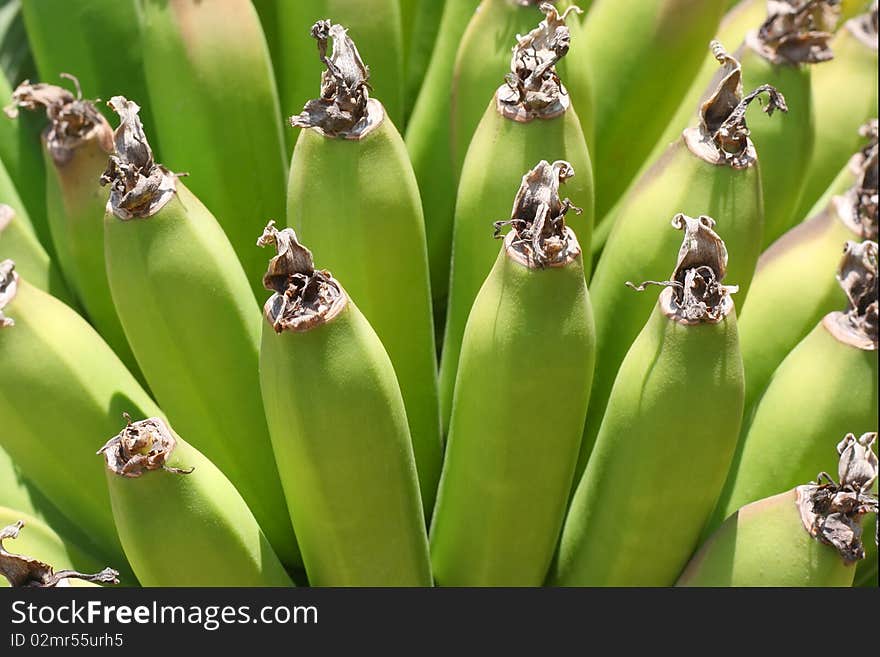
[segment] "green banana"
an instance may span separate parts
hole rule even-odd
[[[758,156],[750,139],[744,113],[747,105],[765,91],[770,96],[765,111],[786,110],[784,99],[772,86],[763,85],[743,98],[741,65],[714,41],[713,50],[722,66],[723,75],[714,92],[701,107],[699,126],[686,130],[635,186],[620,207],[590,285],[597,330],[597,357],[595,378],[576,477],[584,470],[603,417],[616,372],[628,349],[652,312],[651,300],[644,296],[633,299],[624,286],[626,280],[656,280],[663,276],[665,255],[675,247],[675,240],[658,216],[702,212],[717,219],[730,251],[736,255],[729,276],[739,284],[740,298],[744,300],[759,256],[763,222]]]
[[[126,415],[127,425],[98,451],[105,459],[107,484],[114,518],[127,555],[140,582],[145,586],[271,586],[283,587],[294,585],[237,489],[209,459],[177,436],[162,419],[156,417],[134,422]]]
[[[0,580],[0,586],[47,588],[105,583],[119,584],[120,573],[108,567],[94,575],[74,571],[74,560],[61,538],[49,527],[37,519],[5,507],[0,507],[0,573],[6,581]],[[8,552],[2,541],[16,539],[16,549],[22,551],[18,554]],[[28,530],[21,536],[21,531],[26,525]],[[76,585],[70,580],[80,580]],[[62,566],[61,570],[54,569]]]
[[[722,486],[735,449],[741,419],[744,383],[732,293],[738,289],[721,284],[727,273],[727,249],[714,230],[715,220],[703,215],[696,219],[680,214],[672,218],[673,227],[686,232],[671,279],[656,284],[665,287],[648,322],[631,347],[617,374],[592,457],[577,487],[564,526],[552,583],[564,586],[668,586],[673,584],[692,554]],[[642,292],[646,285],[630,286]]]
[[[152,113],[142,64],[146,55],[142,45],[140,0],[82,0],[72,3],[67,0],[20,0],[28,40],[40,77],[44,81],[57,80],[60,73],[75,71],[82,86],[99,97],[107,98],[118,93],[136,98],[147,109],[148,125],[152,134]]]
[[[290,118],[291,125],[302,128],[294,151],[287,200],[287,222],[311,246],[317,258],[346,283],[347,289],[382,341],[395,368],[406,407],[426,518],[430,517],[440,472],[442,448],[436,374],[436,358],[425,234],[417,185],[402,139],[380,102],[368,94],[368,71],[344,27],[321,20],[311,28],[328,69],[322,76],[322,97],[309,102],[301,114]],[[333,39],[333,56],[326,58],[328,40]],[[334,205],[328,216],[328,202]]]
[[[877,244],[867,242],[860,245],[851,242],[838,278],[848,299],[847,311],[829,313],[791,352],[777,368],[750,416],[745,418],[737,454],[709,528],[713,529],[743,505],[792,487],[809,476],[803,473],[830,469],[833,464],[828,462],[823,437],[844,434],[850,426],[876,429],[878,424],[877,287]]]
[[[90,101],[82,100],[78,80],[72,78],[77,87],[77,97],[61,87],[40,83],[36,84],[24,83],[18,86],[12,96],[16,107],[34,111],[45,109],[49,122],[42,136],[47,171],[46,190],[49,225],[60,263],[90,321],[131,371],[140,376],[134,356],[129,346],[112,301],[104,263],[102,219],[109,193],[98,183],[113,148],[113,129]]]
[[[439,586],[540,586],[546,576],[564,518],[591,387],[595,345],[592,315],[577,236],[564,222],[571,205],[558,198],[559,183],[570,175],[570,163],[542,161],[523,178],[513,219],[495,226],[512,225],[497,259],[474,302],[464,334],[445,461],[430,535],[433,571]],[[484,399],[489,390],[493,400]]]
[[[574,107],[579,108],[592,100],[594,115],[595,146],[592,150],[596,179],[596,216],[601,220],[624,192],[665,127],[669,116],[699,68],[704,46],[714,35],[725,6],[725,0],[601,0],[594,4],[581,28],[573,26],[572,41],[583,45],[573,50],[568,70],[570,91]]]
[[[419,93],[429,65],[432,60],[432,55],[438,36],[447,0],[401,0],[401,9],[404,45],[404,62],[405,84],[404,94],[407,104],[407,125],[416,99]]]
[[[22,222],[12,207],[0,202],[0,258],[9,258],[20,264],[19,269],[34,286],[53,295],[62,300],[72,303],[72,298],[62,276],[29,226]],[[0,162],[0,178],[2,178],[2,162]]]
[[[878,435],[874,433],[857,438],[849,433],[839,445],[839,485],[823,471],[814,483],[745,505],[727,520],[692,559],[678,581],[677,586],[748,587],[768,586],[783,587],[847,587],[852,585],[857,562],[864,557],[861,524],[866,514],[877,515],[877,497],[870,493],[871,481],[877,478],[877,458],[871,449]]]
[[[508,214],[511,192],[523,178],[522,172],[542,160],[558,160],[561,182],[578,173],[570,187],[572,204],[582,216],[572,223],[583,249],[589,253],[592,228],[593,185],[590,155],[574,107],[568,103],[568,93],[555,70],[555,64],[568,50],[569,35],[565,23],[569,10],[560,15],[551,4],[541,5],[546,17],[538,26],[518,39],[505,83],[494,94],[475,133],[462,171],[455,211],[449,298],[440,371],[441,415],[445,428],[449,421],[462,337],[471,307],[497,256],[493,243],[487,239],[487,217],[502,217]]]
[[[746,381],[746,418],[773,373],[786,356],[812,329],[823,316],[844,304],[847,299],[832,275],[838,264],[842,247],[850,240],[876,240],[878,224],[877,205],[869,200],[878,194],[877,171],[877,148],[865,163],[861,180],[852,187],[846,195],[835,197],[824,212],[790,230],[760,257],[748,300],[742,311],[739,324]],[[859,246],[852,242],[852,247],[844,247],[846,261],[863,256],[862,252],[872,241]]]
[[[104,224],[104,240],[107,274],[114,303],[132,349],[151,388],[171,422],[231,480],[247,502],[282,561],[290,567],[299,564],[299,557],[274,458],[259,392],[259,322],[257,303],[228,239],[208,209],[164,167],[155,163],[134,103],[116,95],[109,103],[122,119],[115,133],[116,150],[101,180],[112,187]]]
[[[98,548],[96,554],[121,568],[126,562],[115,528],[105,483],[99,467],[90,457],[95,437],[110,433],[124,410],[157,414],[158,408],[102,339],[85,321],[63,303],[19,279],[12,261],[0,262],[0,360],[5,364],[0,381],[0,444],[20,469]]]
[[[265,305],[260,370],[263,398],[290,511],[295,520],[309,583],[314,586],[428,586],[432,584],[425,519],[419,494],[419,482],[402,397],[390,359],[374,331],[337,280],[327,271],[316,271],[311,252],[299,243],[292,228],[277,231],[271,221],[257,243],[262,246],[274,244],[278,253],[270,262],[263,284],[274,293]]]
[[[541,0],[482,0],[461,37],[453,69],[451,88],[446,90],[450,97],[450,140],[456,182],[462,170],[471,139],[486,110],[486,100],[499,83],[510,70],[511,58],[511,44],[518,41],[517,36],[529,32],[534,26],[539,14],[537,9],[539,5],[550,4]],[[590,115],[585,112],[585,119]]]
[[[877,114],[878,56],[878,10],[876,1],[871,12],[846,22],[829,44],[834,53],[834,59],[826,65],[819,67],[813,72],[812,87],[812,100],[815,112],[815,131],[813,152],[805,176],[804,189],[794,219],[803,220],[823,190],[827,188],[848,157],[860,145],[857,133],[859,127]]]
[[[403,36],[399,0],[313,0],[309,2],[282,0],[276,0],[279,37],[278,56],[274,59],[283,113],[289,115],[296,112],[315,96],[319,86],[315,83],[319,76],[323,65],[315,56],[315,44],[306,37],[311,26],[322,20],[331,20],[335,24],[345,25],[358,44],[365,61],[371,62],[371,86],[382,100],[388,114],[396,125],[403,126],[406,112]],[[286,137],[288,153],[292,151],[296,141],[289,133]]]
[[[282,216],[287,171],[282,119],[267,46],[256,12],[249,0],[226,0],[222,3],[193,0],[143,0],[143,63],[150,89],[156,136],[163,159],[170,167],[190,167],[189,186],[221,223],[257,295],[263,264],[252,246],[252,235],[259,230],[264,216]]]
[[[457,175],[452,161],[450,123],[451,100],[450,96],[456,52],[463,33],[478,4],[478,0],[446,0],[437,39],[423,83],[408,122],[405,138],[409,155],[419,186],[423,210],[430,270],[435,320],[441,334],[448,292],[454,208],[457,185]]]
[[[0,117],[0,159],[10,179],[20,195],[29,215],[36,219],[35,228],[42,243],[51,250],[52,244],[47,221],[41,221],[46,215],[45,182],[45,168],[39,147],[40,142],[39,133],[42,128],[34,118],[23,121],[7,121]],[[12,95],[12,89],[5,75],[0,71],[0,98],[9,99]],[[50,253],[50,257],[54,258],[54,253]]]

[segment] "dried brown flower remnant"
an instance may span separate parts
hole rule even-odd
[[[845,311],[831,313],[823,318],[823,324],[838,340],[864,350],[876,350],[878,346],[878,246],[876,242],[867,240],[860,243],[852,241],[846,243],[837,278],[848,299],[848,306]]]
[[[4,315],[3,310],[16,296],[18,285],[18,275],[14,270],[15,266],[12,260],[8,259],[0,262],[0,329],[14,326],[14,320]]]
[[[108,469],[115,474],[128,478],[137,478],[150,471],[163,470],[176,474],[190,474],[192,470],[184,470],[167,466],[166,464],[176,445],[176,439],[166,423],[161,418],[150,418],[133,423],[129,415],[125,413],[126,425],[121,432],[109,440],[97,453],[104,456]]]
[[[818,63],[828,61],[834,57],[829,44],[840,17],[839,0],[768,0],[768,17],[759,29],[748,34],[746,38],[746,44],[772,63],[794,65],[805,63]]]
[[[837,483],[826,473],[820,473],[815,483],[797,487],[797,503],[805,529],[816,539],[835,548],[846,562],[851,563],[864,558],[864,550],[861,539],[862,534],[861,521],[867,513],[878,513],[878,499],[869,491],[877,477],[878,463],[873,448],[877,438],[877,433],[865,433],[858,439],[850,433],[836,446],[840,457],[838,470],[841,483]]]
[[[511,219],[494,222],[495,238],[500,237],[502,228],[509,225],[512,229],[513,236],[508,243],[508,252],[527,266],[540,268],[564,265],[580,253],[580,247],[574,234],[565,224],[565,215],[572,209],[579,215],[582,210],[572,205],[569,199],[560,198],[560,186],[575,174],[572,164],[565,161],[548,162],[542,159],[531,171],[524,175],[512,209]]]
[[[720,42],[714,40],[710,45],[713,54],[722,67],[721,77],[714,91],[699,108],[700,123],[697,127],[686,129],[683,134],[686,144],[693,153],[712,164],[725,165],[738,169],[743,169],[753,165],[757,160],[756,150],[749,137],[750,133],[745,118],[747,107],[763,94],[767,93],[768,101],[762,110],[771,116],[777,110],[787,112],[788,108],[784,96],[772,85],[762,85],[743,97],[741,63],[726,51]]]
[[[328,137],[340,137],[348,139],[360,139],[380,124],[384,116],[384,109],[380,103],[370,98],[369,72],[346,28],[329,20],[320,20],[312,26],[310,34],[317,41],[319,56],[326,69],[322,74],[320,97],[307,102],[301,114],[290,117],[289,121],[292,127],[313,128]],[[330,39],[334,40],[332,54],[327,57],[328,43]]]
[[[264,306],[264,315],[277,334],[286,331],[305,331],[332,320],[345,306],[347,298],[341,286],[328,271],[315,269],[311,252],[298,242],[295,232],[290,228],[277,231],[274,221],[270,221],[256,244],[262,247],[274,245],[278,254],[270,260],[268,269],[263,279],[264,287],[274,292]]]
[[[119,572],[111,568],[107,568],[96,574],[86,574],[71,570],[54,571],[53,567],[39,560],[8,552],[2,541],[18,538],[20,532],[26,524],[20,520],[14,524],[0,529],[0,574],[6,578],[12,587],[52,588],[58,585],[64,579],[79,579],[96,583],[119,584]]]
[[[565,21],[571,12],[583,13],[579,7],[572,5],[561,15],[552,4],[544,2],[539,7],[546,17],[539,25],[524,36],[517,36],[517,43],[513,50],[510,71],[505,77],[505,82],[496,93],[497,108],[502,115],[512,120],[527,122],[537,118],[548,119],[556,117],[564,113],[570,105],[569,97],[556,71],[555,65],[567,54],[570,46],[570,33]]]
[[[155,162],[152,151],[145,135],[139,116],[140,106],[122,96],[115,96],[107,103],[120,117],[120,124],[114,133],[115,151],[110,157],[108,166],[100,179],[101,185],[110,185],[111,189],[108,210],[121,220],[152,217],[170,201],[176,190],[176,175]]]
[[[43,134],[46,147],[56,163],[62,165],[71,158],[75,149],[87,140],[96,139],[107,153],[113,150],[113,132],[109,124],[97,109],[92,101],[83,100],[77,77],[67,74],[61,74],[62,77],[72,80],[77,90],[76,97],[67,90],[59,86],[43,83],[31,84],[29,80],[25,80],[14,90],[11,105],[5,108],[5,113],[11,118],[16,118],[20,109],[36,111],[43,107],[50,122]]]
[[[670,281],[646,281],[638,285],[629,282],[625,284],[637,291],[644,291],[648,285],[656,285],[668,288],[661,294],[660,303],[665,315],[686,325],[718,322],[725,318],[733,308],[732,294],[738,291],[738,286],[726,286],[722,284],[727,271],[728,254],[725,243],[714,230],[716,220],[704,215],[695,218],[679,213],[671,221],[673,228],[685,231],[677,262]]]

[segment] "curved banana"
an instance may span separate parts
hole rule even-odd
[[[498,258],[476,298],[465,328],[444,466],[430,535],[434,576],[440,586],[540,586],[544,580],[559,537],[575,467],[592,380],[595,343],[592,315],[577,236],[564,222],[570,206],[558,196],[559,182],[564,179],[571,164],[542,162],[524,176],[513,219],[495,226],[511,225]]]
[[[396,371],[406,408],[426,517],[430,517],[440,471],[442,448],[436,374],[436,355],[424,227],[417,184],[403,142],[382,103],[368,95],[368,71],[344,26],[320,20],[311,30],[328,69],[322,76],[322,97],[309,102],[301,114],[291,117],[291,125],[302,128],[294,151],[287,199],[288,223],[310,245],[317,258],[346,283],[347,290],[383,342]],[[329,39],[333,39],[332,57],[326,58]]]
[[[840,171],[822,195],[804,216],[807,221],[821,212],[828,206],[834,196],[845,194],[858,180],[862,171],[865,159],[871,151],[877,147],[878,141],[878,121],[876,117],[871,119],[859,129],[859,135],[869,140],[868,144],[862,145],[859,151],[854,154]]]
[[[267,45],[255,10],[249,0],[227,0],[209,3],[199,0],[143,0],[143,65],[150,91],[156,138],[163,161],[176,171],[189,171],[188,185],[212,212],[224,230],[247,275],[255,294],[260,293],[259,281],[264,264],[252,244],[252,235],[261,228],[264,217],[283,215],[287,167],[282,118]],[[301,2],[283,4],[299,6]]]
[[[432,59],[432,54],[440,31],[447,0],[400,0],[404,50],[404,95],[407,103],[406,114],[406,124],[408,125],[412,109],[426,76],[426,72]]]
[[[545,3],[541,8],[547,13],[540,24],[517,41],[505,83],[495,92],[473,137],[461,176],[455,212],[449,299],[440,370],[441,415],[446,429],[449,421],[461,342],[471,307],[497,256],[494,243],[488,239],[487,219],[507,216],[511,191],[517,188],[525,172],[542,160],[562,162],[560,182],[565,182],[577,173],[565,190],[570,193],[570,202],[580,216],[571,222],[583,249],[589,252],[592,231],[593,185],[590,155],[574,107],[569,104],[567,91],[555,70],[555,64],[568,52],[569,36],[565,23],[570,10],[560,15],[553,6]]]
[[[204,455],[178,437],[161,418],[152,417],[134,423],[126,413],[127,425],[97,452],[104,457],[107,483],[114,517],[125,552],[140,582],[145,586],[272,586],[285,587],[293,584],[246,503],[229,479]]]
[[[833,469],[825,448],[827,435],[842,435],[851,427],[874,429],[878,426],[877,243],[865,242],[861,246],[850,242],[849,251],[854,257],[846,258],[838,278],[848,299],[847,311],[829,313],[788,355],[777,368],[751,414],[745,418],[736,458],[709,528],[713,529],[741,506],[792,487],[808,478],[804,473]]]
[[[327,271],[315,271],[311,252],[299,243],[292,229],[276,230],[270,222],[257,244],[276,246],[277,254],[271,261],[263,283],[275,294],[265,303],[260,369],[263,396],[273,442],[291,515],[295,520],[309,583],[314,586],[430,586],[432,582],[425,520],[419,493],[419,481],[402,397],[391,362],[378,337],[337,280]]]
[[[728,276],[740,285],[740,304],[745,300],[760,250],[763,221],[759,167],[755,146],[748,137],[749,129],[744,116],[747,105],[765,92],[770,96],[765,111],[786,110],[784,98],[772,87],[763,85],[744,97],[742,90],[742,70],[737,60],[729,55],[715,41],[713,48],[722,67],[722,77],[713,94],[701,105],[699,126],[686,131],[638,182],[620,206],[590,286],[597,327],[597,357],[595,378],[577,476],[583,471],[599,429],[617,369],[634,340],[652,312],[652,301],[644,295],[633,298],[624,285],[625,281],[658,280],[664,275],[666,254],[674,249],[676,238],[657,217],[681,213],[703,213],[715,218],[734,259]]]
[[[741,508],[718,529],[693,558],[677,582],[677,586],[748,587],[847,587],[852,585],[857,562],[864,558],[862,523],[866,515],[877,515],[877,497],[871,494],[871,479],[877,479],[877,458],[872,449],[878,434],[863,434],[859,439],[849,433],[839,445],[839,484],[823,471],[814,482],[749,504]],[[865,533],[865,544],[873,542],[869,534]]]
[[[732,295],[738,288],[721,284],[727,273],[727,251],[709,216],[694,218],[679,214],[673,218],[673,226],[686,232],[671,280],[647,282],[634,289],[643,290],[648,283],[664,287],[653,313],[629,351],[618,372],[592,456],[577,487],[563,529],[559,551],[551,582],[563,586],[668,586],[673,584],[698,545],[699,537],[723,485],[736,446],[742,411],[744,382]]]

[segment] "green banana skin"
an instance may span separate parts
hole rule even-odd
[[[309,111],[291,119],[292,125],[303,127],[294,150],[287,199],[287,222],[311,247],[318,260],[345,282],[347,289],[381,339],[394,366],[405,402],[426,518],[430,517],[440,473],[442,456],[434,332],[424,224],[416,179],[408,160],[404,142],[379,101],[369,97],[359,124],[368,126],[360,132],[326,132],[319,122],[311,122]],[[354,58],[342,63],[350,69],[366,70],[349,35],[343,38],[339,24],[333,24],[329,33],[334,39],[333,58]],[[317,107],[336,102],[336,98],[312,100],[307,107]],[[349,87],[362,94],[364,79],[347,81]]]
[[[827,207],[833,197],[844,193],[851,188],[858,178],[864,161],[862,153],[858,153],[851,158],[847,164],[837,175],[819,199],[808,212],[805,216],[804,222],[807,222],[820,213]]]
[[[435,317],[442,333],[442,324],[448,293],[454,208],[457,185],[457,175],[452,163],[450,123],[451,100],[449,90],[452,84],[455,56],[460,41],[479,0],[446,0],[436,42],[421,88],[410,116],[405,135],[406,145],[420,189],[424,218]]]
[[[510,233],[473,306],[464,336],[446,456],[430,535],[433,571],[439,586],[540,586],[546,577],[564,519],[591,386],[595,344],[592,316],[580,253],[577,247],[567,263],[541,269],[526,266],[507,252],[515,233]],[[484,397],[491,390],[492,400]]]
[[[597,329],[597,355],[595,376],[576,478],[584,471],[603,418],[615,375],[630,346],[652,311],[651,299],[644,295],[634,296],[624,285],[626,281],[661,280],[666,268],[664,262],[678,239],[660,218],[677,212],[704,213],[715,218],[731,253],[735,254],[728,277],[741,287],[736,300],[740,305],[745,301],[759,255],[763,225],[759,163],[742,170],[710,164],[692,154],[684,141],[674,144],[634,188],[618,214],[590,284],[590,289]]]
[[[255,294],[259,294],[263,263],[252,243],[266,217],[283,217],[287,166],[282,119],[267,45],[255,10],[248,0],[226,0],[222,3],[191,0],[145,0],[143,4],[143,64],[150,90],[156,130],[154,134],[164,161],[172,170],[189,172],[188,185],[219,221],[236,252]]]
[[[283,0],[276,0],[279,37],[278,56],[274,58],[282,111],[285,116],[298,113],[308,101],[318,95],[320,73],[323,65],[316,56],[315,42],[309,37],[309,30],[316,21],[328,19],[347,28],[350,36],[357,44],[364,61],[369,62],[371,74],[370,83],[375,97],[381,99],[394,123],[403,127],[406,112],[404,55],[404,43],[399,0],[312,0],[308,2]],[[287,153],[292,152],[296,142],[295,135],[289,132],[284,136],[287,140]],[[264,213],[258,216],[281,216]]]
[[[562,533],[557,562],[551,572],[551,584],[562,586],[671,586],[699,544],[698,539],[721,490],[739,436],[744,386],[735,315],[728,291],[726,315],[716,321],[687,325],[669,317],[664,309],[673,290],[666,289],[646,325],[632,345],[617,374],[591,458],[574,494]],[[714,264],[712,270],[724,278],[723,267]],[[688,240],[693,220],[688,219]]]
[[[454,170],[457,180],[462,171],[470,142],[486,110],[485,101],[498,86],[510,68],[512,47],[516,44],[516,35],[528,33],[542,19],[536,0],[525,6],[517,0],[482,0],[461,37],[453,69],[451,90],[445,90],[451,95],[450,134]],[[529,165],[539,158],[534,158]]]
[[[142,48],[141,27],[141,8],[138,0],[82,0],[72,3],[67,0],[21,0],[21,8],[29,43],[40,77],[44,82],[55,83],[62,72],[75,72],[82,87],[97,97],[108,98],[116,94],[123,94],[137,99],[145,109],[146,121],[150,134],[154,133],[147,85],[142,66],[145,54]],[[105,112],[106,118],[111,118],[111,113]]]
[[[59,511],[86,534],[98,549],[95,554],[121,570],[126,562],[110,510],[110,503],[100,465],[92,458],[95,436],[107,435],[115,431],[122,413],[126,411],[156,415],[158,408],[113,352],[87,322],[60,301],[20,280],[16,295],[2,312],[16,324],[0,329],[0,358],[7,366],[0,380],[0,419],[4,428],[0,438],[0,445],[24,474],[57,506]],[[50,405],[39,401],[47,399],[53,400]],[[123,578],[124,585],[134,581]]]
[[[851,585],[857,568],[844,562],[833,547],[820,543],[805,531],[796,503],[796,490],[791,490],[746,505],[725,521],[692,559],[675,585],[687,587],[847,587]]]
[[[229,479],[204,455],[179,437],[160,418],[130,424],[98,451],[106,460],[105,472],[114,517],[123,545],[136,574],[143,586],[240,587],[289,587],[293,584],[246,503]],[[136,443],[125,441],[144,440],[148,443],[138,451],[129,451]],[[139,464],[137,459],[147,459],[147,466]]]
[[[264,403],[291,516],[295,519],[305,566],[311,586],[432,586],[425,518],[419,492],[419,483],[403,400],[391,362],[377,334],[338,283],[325,272],[315,272],[311,254],[298,244],[291,228],[276,234],[270,225],[260,243],[277,243],[280,256],[274,258],[266,279],[269,288],[272,274],[280,274],[282,290],[292,269],[283,269],[284,241],[308,255],[309,268],[299,271],[340,291],[327,313],[300,327],[282,324],[284,316],[275,317],[274,304],[284,293],[273,296],[266,304],[267,323],[263,327],[260,374]]]
[[[700,65],[705,46],[714,34],[724,11],[725,0],[603,0],[592,7],[581,32],[572,34],[572,44],[583,43],[576,60],[572,59],[568,71],[573,77],[569,81],[573,104],[576,108],[589,101],[580,98],[581,89],[589,87],[593,102],[596,141],[592,151],[596,177],[596,217],[603,218],[626,189],[663,130],[681,95],[689,86]]]
[[[36,287],[66,302],[73,303],[71,295],[59,270],[49,257],[31,228],[21,220],[13,208],[5,203],[0,203],[0,256],[4,259],[9,258],[15,261],[20,272]],[[0,189],[3,185],[2,161],[0,162]]]
[[[779,365],[755,407],[751,417],[745,419],[740,443],[723,492],[707,529],[712,530],[742,506],[808,480],[820,471],[834,471],[835,465],[827,448],[827,436],[844,434],[853,427],[876,429],[878,425],[877,392],[878,363],[877,350],[864,350],[841,342],[820,322]]]
[[[408,125],[410,116],[432,58],[432,54],[437,40],[447,0],[401,0],[401,6],[404,46],[405,97],[407,102],[406,124]],[[405,18],[408,11],[411,18]]]
[[[48,525],[38,518],[18,510],[0,505],[0,532],[8,532],[10,527],[20,523],[18,536],[3,545],[6,552],[29,559],[34,559],[49,567],[56,573],[60,571],[72,571],[99,572],[105,567],[100,562],[80,553],[63,539]],[[56,582],[43,583],[43,586],[97,586],[98,584],[83,580],[61,579]],[[0,588],[7,588],[11,586],[10,581],[4,574],[4,561],[9,555],[0,555]],[[34,585],[33,577],[41,568],[34,563],[25,568],[31,573],[31,580],[18,586]],[[107,569],[107,583],[112,583],[111,572],[117,577],[120,573]]]
[[[859,127],[877,114],[878,95],[877,48],[877,35],[875,27],[872,36],[866,27],[870,24],[869,15],[849,21],[839,30],[830,44],[835,56],[832,61],[816,69],[812,76],[812,100],[815,115],[813,152],[804,179],[803,191],[794,219],[800,220],[813,215],[808,213],[824,189],[831,185],[834,177],[850,156],[860,146]]]

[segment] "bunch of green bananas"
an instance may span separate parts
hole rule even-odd
[[[0,575],[13,586],[101,585],[152,586],[877,586],[878,254],[877,1],[849,0],[7,0],[0,2],[0,94],[9,100],[0,128]]]

